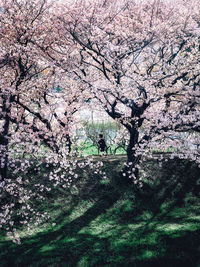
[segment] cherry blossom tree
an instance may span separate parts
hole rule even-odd
[[[139,174],[139,164],[147,155],[151,157],[153,149],[161,150],[172,149],[171,158],[176,156],[199,162],[199,130],[200,125],[199,92],[200,80],[199,75],[200,5],[197,0],[193,0],[191,4],[183,0],[173,1],[120,0],[90,1],[82,0],[63,2],[50,2],[46,0],[0,0],[0,72],[1,76],[0,97],[0,185],[1,193],[0,228],[5,227],[19,241],[14,229],[15,219],[28,226],[34,222],[38,223],[47,215],[34,212],[31,199],[43,200],[53,186],[69,187],[77,177],[76,167],[83,168],[87,166],[100,172],[101,162],[95,165],[90,160],[80,163],[76,160],[67,158],[70,148],[70,135],[73,122],[73,115],[86,100],[94,97],[110,117],[122,125],[129,134],[129,142],[127,150],[127,166],[124,175],[133,179],[135,183],[141,185],[141,178]],[[42,169],[49,170],[45,174],[50,184],[48,187],[34,178],[40,175]],[[33,181],[34,187],[30,186]],[[17,218],[15,213],[18,209]]]
[[[47,216],[35,210],[33,199],[43,202],[53,186],[68,188],[77,177],[75,170],[78,163],[73,158],[69,161],[68,156],[70,148],[70,137],[73,118],[73,114],[77,111],[81,101],[81,96],[76,89],[79,83],[68,77],[63,77],[63,70],[49,60],[49,50],[53,58],[55,53],[53,51],[57,46],[53,31],[54,21],[52,16],[53,4],[45,0],[20,1],[16,0],[0,0],[0,73],[1,77],[0,96],[0,202],[0,228],[5,229],[19,242],[14,230],[18,222],[28,227],[34,220],[37,224]],[[45,178],[41,182],[38,181],[44,174]],[[93,166],[87,162],[82,165]],[[46,173],[41,174],[44,168]]]
[[[129,131],[129,144],[127,150],[129,177],[134,178],[136,183],[138,182],[138,164],[144,154],[151,155],[152,149],[162,149],[173,148],[174,156],[192,159],[199,162],[199,151],[193,147],[199,145],[198,135],[200,130],[199,125],[200,112],[199,107],[199,62],[200,6],[199,1],[193,1],[192,4],[182,0],[174,2],[170,1],[125,1],[108,1],[77,1],[70,4],[62,5],[61,12],[58,18],[60,22],[57,32],[61,36],[60,43],[62,58],[57,63],[67,71],[69,61],[71,72],[79,78],[92,97],[97,99],[107,113],[115,120],[121,123]],[[190,133],[190,139],[183,137],[186,132]]]
[[[66,141],[70,151],[70,124],[73,114],[77,111],[78,105],[77,99],[80,98],[76,93],[75,86],[68,78],[64,79],[62,76],[62,71],[49,62],[44,51],[56,46],[54,35],[52,34],[53,20],[51,13],[52,5],[45,0],[39,1],[19,1],[11,0],[9,1],[1,1],[1,15],[0,22],[1,26],[0,41],[0,69],[1,73],[0,102],[1,113],[0,122],[1,131],[0,133],[1,161],[0,170],[1,180],[5,179],[7,175],[7,163],[9,140],[13,139],[15,133],[18,132],[18,137],[22,133],[33,133],[34,137],[56,152],[59,150],[59,140]],[[59,114],[57,111],[60,105],[63,105],[63,114]],[[61,94],[55,91],[62,88]]]
[[[45,0],[40,7],[34,10],[31,17],[23,13],[27,11],[28,1],[24,6],[24,3],[16,1],[1,1],[1,81],[1,148],[2,155],[1,160],[1,179],[4,180],[7,175],[7,158],[9,137],[10,133],[9,131],[11,122],[18,124],[17,131],[21,127],[19,127],[20,122],[25,121],[25,117],[24,110],[31,111],[30,108],[29,103],[30,98],[34,99],[36,95],[41,93],[36,88],[42,88],[41,81],[36,81],[36,76],[44,69],[38,65],[38,54],[29,40],[29,37],[36,38],[36,24],[38,27],[38,20],[43,12],[42,10],[45,3]],[[28,102],[24,105],[24,99],[28,98]],[[38,37],[41,33],[40,30],[37,26],[38,30]],[[31,7],[31,11],[32,9],[35,7]],[[36,115],[40,116],[39,113]]]

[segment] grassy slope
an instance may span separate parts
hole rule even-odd
[[[180,173],[180,168],[177,172],[171,169],[170,177],[181,174],[176,184],[166,178],[166,172],[161,173],[160,182],[154,187],[146,185],[142,194],[135,194],[132,187],[123,185],[117,176],[114,177],[116,162],[107,163],[108,175],[113,178],[109,180],[98,180],[91,176],[81,182],[79,192],[64,198],[55,196],[54,203],[51,207],[53,220],[57,224],[53,227],[50,223],[29,236],[24,231],[21,245],[17,245],[2,238],[0,242],[0,266],[81,266],[85,267],[92,266],[167,266],[200,266],[200,203],[198,197],[195,193],[197,172],[192,172],[188,165],[186,176]],[[192,173],[188,184],[188,179],[183,178]],[[182,180],[183,187],[179,185]]]

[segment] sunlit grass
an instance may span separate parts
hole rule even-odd
[[[72,149],[72,151],[77,151],[80,155],[85,156],[87,156],[98,155],[98,151],[97,147],[95,147],[92,143],[88,142],[85,143],[81,142],[83,143],[78,146],[76,145],[74,146],[73,144]],[[108,155],[113,154],[116,147],[115,145],[111,145],[113,146],[109,146],[108,153]],[[116,152],[116,155],[124,154],[125,156],[126,152],[123,148],[118,148]]]
[[[14,244],[3,236],[0,239],[0,266],[24,266],[28,267],[43,266],[70,266],[74,267],[107,266],[148,267],[146,266],[175,267],[180,266],[197,267],[200,262],[200,203],[199,198],[191,193],[186,192],[181,205],[177,205],[174,198],[166,198],[163,202],[159,204],[159,209],[154,209],[157,202],[153,202],[153,197],[146,199],[137,197],[132,188],[113,185],[109,179],[105,180],[97,180],[93,179],[93,190],[87,191],[90,185],[92,189],[92,184],[87,184],[83,191],[90,193],[84,195],[84,197],[80,194],[61,196],[53,195],[53,205],[48,205],[44,203],[43,209],[50,212],[52,218],[40,227],[33,227],[29,233],[21,228],[20,234],[22,241],[21,245]]]
[[[84,217],[85,213],[93,209],[94,203],[82,201],[79,205],[74,208],[71,214],[58,225],[52,228],[52,224],[46,225],[46,228],[41,231],[32,232],[31,236],[21,233],[23,244],[18,246],[10,242],[1,242],[0,244],[2,261],[0,266],[6,266],[5,256],[12,251],[14,253],[11,257],[13,264],[16,264],[15,258],[19,264],[26,263],[26,266],[41,266],[46,258],[46,264],[52,264],[52,266],[106,266],[100,264],[100,258],[104,258],[104,264],[108,264],[107,266],[119,266],[123,263],[125,267],[134,262],[151,261],[157,259],[158,261],[163,258],[172,257],[172,254],[168,255],[168,246],[172,246],[172,243],[168,243],[167,239],[174,239],[174,259],[175,261],[178,248],[176,246],[185,241],[182,245],[183,253],[183,260],[187,252],[187,247],[193,245],[194,253],[197,248],[197,239],[192,240],[200,230],[198,210],[188,213],[187,208],[183,214],[183,208],[176,208],[167,215],[160,217],[161,213],[154,217],[147,212],[143,212],[137,216],[133,216],[131,222],[122,221],[119,217],[122,212],[120,208],[127,206],[127,200],[123,200],[119,199],[115,204],[106,211],[100,214],[91,221]],[[30,257],[35,257],[35,262],[31,262]],[[81,224],[80,230],[76,222]],[[131,212],[130,206],[126,212]],[[35,256],[35,249],[36,247],[37,255]],[[52,254],[51,258],[46,256]],[[19,255],[19,251],[24,252]],[[79,220],[82,216],[83,221]],[[92,215],[88,212],[88,216]],[[175,224],[174,220],[178,220]],[[110,215],[114,212],[113,216]]]

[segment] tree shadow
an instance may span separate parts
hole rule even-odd
[[[78,234],[81,229],[87,226],[100,215],[108,209],[117,201],[120,196],[117,192],[111,194],[107,188],[106,192],[102,193],[98,201],[82,215],[70,222],[63,225],[57,230],[39,233],[34,236],[28,237],[22,239],[22,245],[17,246],[11,242],[1,242],[0,245],[1,251],[0,256],[1,262],[0,266],[32,266],[30,261],[34,260],[38,261],[35,266],[43,266],[40,260],[42,254],[42,262],[48,259],[48,257],[52,258],[55,264],[57,254],[56,250],[59,249],[59,262],[64,256],[65,262],[69,262],[69,265],[63,265],[66,266],[74,266],[74,262],[77,262],[82,254],[81,251],[90,248],[90,242],[93,244],[99,240],[98,238],[88,235]],[[47,246],[52,243],[54,248],[53,256],[48,253],[50,252],[40,253],[41,248]],[[72,242],[78,253],[70,250],[68,246],[72,246],[70,241],[66,243],[66,245],[62,244],[63,240],[68,238],[76,241],[77,243]],[[61,214],[55,221],[57,225],[61,224],[64,214]],[[72,212],[76,205],[75,205],[67,212],[67,216]],[[61,252],[65,250],[65,256]],[[13,259],[10,255],[15,255]],[[78,200],[76,200],[76,204],[78,204]],[[66,250],[68,251],[66,254]]]
[[[187,160],[182,160],[177,158],[173,160],[164,161],[161,168],[159,167],[158,162],[154,161],[149,162],[152,164],[151,169],[152,175],[158,175],[157,181],[153,180],[153,183],[145,182],[141,189],[132,185],[131,187],[129,184],[129,193],[132,189],[132,191],[129,195],[130,200],[132,197],[132,207],[127,210],[122,210],[123,212],[119,213],[118,223],[130,223],[140,216],[145,212],[150,216],[149,222],[155,218],[159,217],[160,219],[164,218],[176,207],[185,207],[186,203],[185,202],[186,197],[190,194],[194,196],[196,203],[200,197],[200,185],[198,184],[200,171],[199,167],[194,163]]]
[[[197,267],[200,262],[199,252],[200,246],[199,244],[200,230],[192,231],[183,231],[178,235],[170,235],[156,229],[154,224],[154,227],[146,226],[138,228],[136,232],[132,231],[126,239],[122,239],[120,236],[123,232],[123,226],[121,229],[122,233],[113,230],[114,237],[102,237],[89,233],[81,233],[76,231],[81,227],[76,227],[71,231],[66,225],[60,237],[59,232],[40,234],[30,238],[25,239],[23,244],[19,246],[15,246],[9,242],[0,243],[1,253],[1,262],[0,266],[27,266],[25,267],[34,266],[82,266],[128,266],[146,267],[153,266],[180,267],[184,266]],[[155,242],[150,241],[144,241],[143,236],[153,237],[156,234]]]
[[[140,267],[159,266],[174,267],[185,266],[196,267],[200,262],[200,241],[200,229],[180,230],[167,232],[164,226],[161,230],[161,225],[172,224],[180,224],[183,222],[197,224],[197,221],[183,218],[170,217],[169,212],[177,205],[182,205],[184,198],[188,192],[195,190],[196,183],[198,176],[198,170],[193,168],[189,163],[184,167],[180,166],[181,172],[177,171],[173,172],[174,165],[169,169],[167,162],[163,170],[160,170],[161,183],[145,194],[134,192],[130,194],[135,202],[133,206],[127,211],[122,208],[115,217],[115,224],[111,227],[105,228],[102,235],[88,229],[91,223],[99,217],[106,214],[107,220],[112,211],[113,205],[119,200],[126,200],[121,197],[127,188],[117,188],[112,185],[114,184],[104,185],[96,183],[91,187],[89,179],[81,189],[84,194],[84,200],[87,201],[91,200],[91,195],[87,189],[90,186],[95,192],[92,196],[91,206],[80,216],[70,222],[65,222],[65,217],[70,215],[78,205],[80,200],[80,196],[73,196],[70,203],[70,208],[59,215],[55,220],[59,227],[33,235],[22,239],[22,244],[18,245],[8,242],[0,242],[0,266],[17,266],[21,267],[50,266],[70,266],[74,267],[105,266],[111,267],[120,266],[136,266]],[[164,202],[172,200],[172,204],[168,205],[164,212],[161,212],[161,207]],[[152,216],[146,219],[139,217],[145,211],[149,212]],[[177,181],[173,181],[170,175],[177,175]],[[135,224],[136,228],[129,228],[131,224]],[[181,188],[177,185],[182,182]],[[134,188],[129,187],[129,192]],[[156,194],[154,197],[152,191]]]
[[[156,162],[154,164],[155,171],[152,171],[153,175],[157,176],[157,183],[155,179],[152,185],[145,183],[138,196],[139,196],[142,202],[147,204],[153,210],[155,214],[160,212],[160,208],[165,201],[171,202],[171,207],[169,204],[169,208],[173,208],[175,206],[180,206],[184,204],[184,200],[188,193],[194,194],[196,198],[200,197],[200,184],[197,183],[200,178],[200,169],[198,165],[188,160],[179,159],[178,157],[174,159],[170,159],[162,162],[162,169],[157,165],[155,168]]]

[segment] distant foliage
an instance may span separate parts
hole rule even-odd
[[[117,151],[117,149],[122,148],[126,152],[128,141],[128,134],[124,128],[118,123],[114,122],[104,122],[102,121],[101,123],[84,121],[82,122],[83,126],[83,131],[85,138],[85,140],[92,142],[93,145],[98,148],[98,144],[99,134],[103,134],[103,138],[105,139],[106,143],[109,148],[109,153],[115,154]]]

